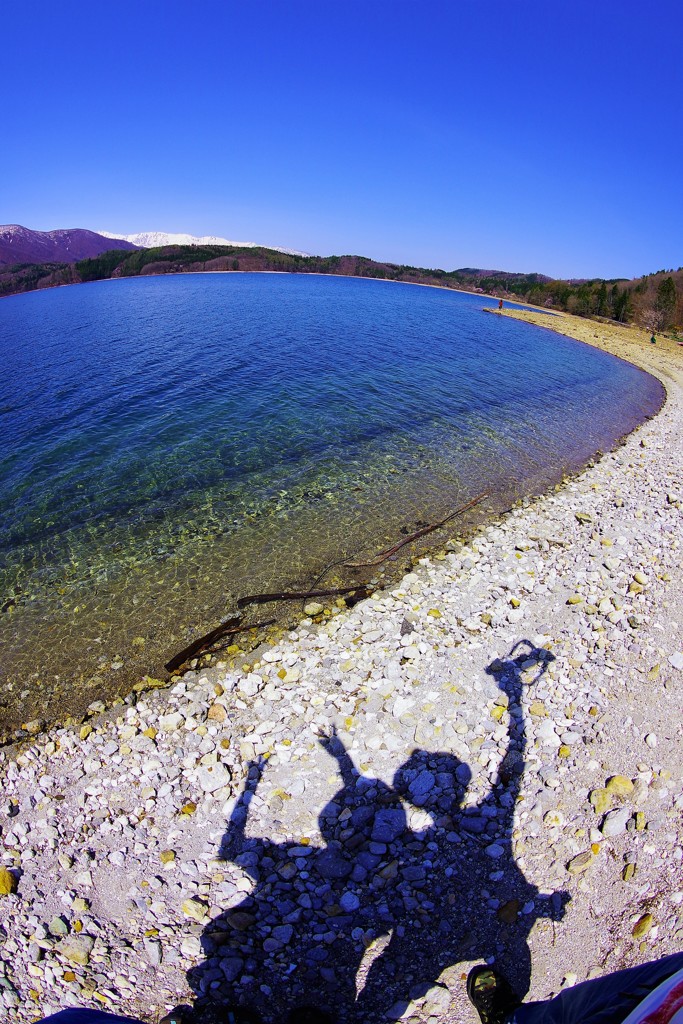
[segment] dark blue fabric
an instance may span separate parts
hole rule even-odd
[[[103,1011],[84,1008],[67,1008],[45,1018],[38,1024],[143,1024],[139,1019],[108,1013]]]
[[[678,953],[663,959],[592,980],[564,990],[552,1000],[541,1002],[523,1004],[508,1020],[508,1024],[621,1024],[649,993],[670,976],[683,968],[683,953]]]

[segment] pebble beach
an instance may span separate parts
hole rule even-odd
[[[618,447],[548,494],[526,499],[465,542],[437,533],[433,555],[419,559],[397,585],[355,605],[311,603],[297,629],[232,661],[193,670],[164,688],[139,691],[111,709],[95,706],[82,726],[51,729],[0,753],[0,1018],[24,1024],[67,1006],[91,1006],[155,1022],[172,1006],[211,998],[253,1006],[269,1021],[281,1020],[297,1001],[322,1004],[345,1020],[476,1023],[462,980],[472,963],[487,959],[502,965],[530,999],[545,999],[565,986],[683,949],[683,470],[683,349],[669,339],[652,346],[644,331],[569,317],[503,312],[611,351],[652,373],[667,389],[665,406]]]

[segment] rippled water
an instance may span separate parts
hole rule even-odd
[[[0,303],[0,437],[0,717],[6,725],[81,709],[96,697],[125,689],[146,670],[156,675],[173,652],[230,614],[239,595],[309,585],[327,564],[360,552],[370,554],[487,489],[494,508],[547,485],[623,435],[661,404],[661,385],[628,364],[547,331],[483,313],[481,297],[385,282],[309,276],[233,274],[179,276],[104,282],[13,297]],[[323,582],[347,582],[338,567]]]

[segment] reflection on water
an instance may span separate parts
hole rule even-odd
[[[524,324],[484,315],[481,298],[444,291],[349,279],[262,275],[206,275],[110,282],[14,297],[0,304],[0,351],[6,371],[0,384],[0,647],[0,717],[4,726],[81,711],[94,699],[125,690],[144,672],[158,675],[171,653],[233,612],[236,598],[250,592],[309,586],[326,565],[359,553],[371,554],[420,522],[436,520],[483,489],[491,492],[493,509],[548,484],[630,430],[661,403],[662,387],[645,374],[596,350]],[[348,581],[338,566],[324,578],[329,585]]]

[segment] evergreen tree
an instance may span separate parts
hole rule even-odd
[[[601,284],[597,294],[596,311],[597,315],[602,316],[608,316],[608,310],[607,287],[605,280]]]
[[[676,290],[673,278],[670,276],[660,281],[657,291],[655,307],[661,315],[661,329],[667,329],[672,326],[675,318],[676,308]]]

